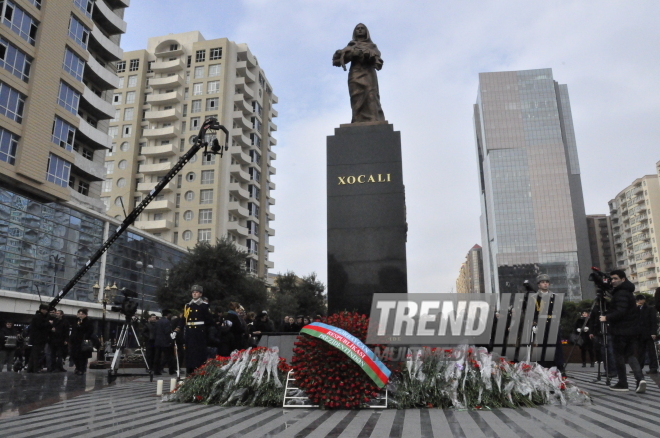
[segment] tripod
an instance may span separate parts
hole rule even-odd
[[[608,358],[609,354],[608,347],[607,324],[606,322],[600,321],[601,334],[602,338],[602,348],[604,348],[604,356],[605,368],[606,384],[610,387],[611,379],[609,376],[609,362]],[[599,305],[599,315],[603,317],[606,309],[604,303],[603,291],[598,290],[596,299],[594,301],[589,311],[588,316],[583,323],[581,328],[580,335],[585,332],[585,328],[592,317],[596,305]],[[597,376],[594,382],[600,382],[602,377],[601,365],[602,361],[598,361],[598,367]],[[568,357],[569,359],[571,358],[577,344],[574,344]],[[597,348],[601,348],[600,344]]]
[[[121,361],[121,357],[124,353],[128,340],[129,335],[131,332],[139,348],[151,381],[153,381],[153,370],[151,370],[149,366],[141,346],[132,321],[132,316],[126,316],[126,321],[121,330],[117,343],[117,347],[114,354],[110,369],[108,371],[108,383],[112,383],[118,377],[118,369]],[[122,373],[122,376],[140,376],[143,374],[128,374]]]

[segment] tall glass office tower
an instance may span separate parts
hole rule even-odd
[[[587,279],[591,262],[577,151],[567,87],[559,84],[553,78],[551,69],[480,73],[477,102],[474,106],[474,122],[480,177],[482,245],[486,292],[511,293],[523,290],[523,281],[527,279],[534,284],[536,275],[543,273],[551,276],[551,291],[567,294],[566,299],[575,300],[592,297],[595,292]]]

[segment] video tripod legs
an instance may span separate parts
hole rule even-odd
[[[117,342],[117,346],[110,369],[108,371],[108,383],[112,383],[118,377],[118,369],[121,361],[121,357],[123,354],[127,345],[129,333],[132,333],[143,358],[150,380],[153,381],[153,370],[150,368],[143,351],[134,327],[130,320],[127,320],[125,324],[123,325]],[[126,376],[136,376],[142,374],[122,374]],[[130,332],[128,331],[130,326]]]

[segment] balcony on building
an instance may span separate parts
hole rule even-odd
[[[107,34],[111,35],[122,34],[126,32],[127,25],[125,21],[116,14],[108,6],[103,0],[96,0],[93,10],[92,17],[96,24],[102,28]]]
[[[239,202],[234,201],[228,203],[228,211],[233,214],[242,218],[246,218],[249,216],[249,212],[247,208],[241,206]]]
[[[123,51],[119,46],[113,42],[105,35],[103,33],[98,26],[94,25],[91,32],[91,37],[89,41],[89,46],[90,50],[100,54],[106,61],[118,61],[122,59]]]
[[[277,104],[279,100],[278,101],[278,97],[274,94],[271,94],[272,102],[273,104]]]
[[[235,233],[241,236],[246,237],[248,236],[248,230],[247,228],[240,225],[238,221],[232,221],[227,223],[227,230]]]
[[[239,61],[246,61],[247,67],[249,68],[253,68],[257,67],[257,63],[256,59],[250,52],[246,43],[242,43],[237,45],[237,57]]]
[[[276,173],[276,168],[273,166],[269,166],[269,169],[268,170],[270,175],[275,175]]]
[[[105,0],[109,5],[112,9],[126,8],[130,6],[130,0]]]
[[[244,134],[242,129],[238,128],[235,128],[231,130],[231,132],[232,139],[234,139],[237,143],[238,144],[243,147],[250,147],[251,145],[251,141]]]
[[[90,146],[95,149],[110,149],[112,142],[111,137],[90,124],[79,115],[78,118],[79,123],[75,137],[80,142]]]
[[[235,94],[241,94],[245,96],[244,98],[248,99],[250,101],[255,99],[255,93],[250,87],[245,84],[245,78],[237,77],[235,84]]]
[[[161,89],[163,88],[168,89],[172,89],[180,87],[184,85],[184,78],[178,74],[173,74],[175,75],[165,77],[155,78],[149,78],[148,84],[151,88],[156,89]]]
[[[143,183],[138,183],[137,187],[137,191],[144,193],[149,193],[154,190],[158,182],[141,182]],[[160,193],[168,193],[173,192],[176,188],[176,183],[170,182],[164,186]]]
[[[274,137],[270,136],[269,135],[269,139],[270,145],[274,146],[277,145],[277,141]]]
[[[240,111],[234,111],[233,114],[233,121],[238,124],[241,128],[249,130],[252,129],[252,125],[250,121],[244,117],[244,114]]]
[[[157,111],[153,110],[146,111],[144,118],[150,122],[169,122],[178,120],[182,118],[181,111],[177,108],[173,108],[169,109]]]
[[[264,261],[264,266],[268,269],[270,269],[274,268],[274,262],[267,260]]]
[[[274,118],[278,117],[278,111],[271,107],[271,117]]]
[[[178,151],[178,147],[173,144],[164,144],[166,145],[144,146],[141,148],[140,155],[156,158],[163,157],[167,157],[176,155]]]
[[[240,93],[235,93],[234,98],[233,96],[234,105],[242,111],[247,115],[251,115],[253,112],[252,106],[245,99],[245,98],[244,94]]]
[[[107,119],[111,119],[114,117],[115,109],[111,103],[104,100],[96,94],[88,87],[84,86],[82,97],[80,101],[80,108],[99,120]]]
[[[266,249],[269,253],[273,253],[274,251],[274,246],[267,243],[265,243],[265,247]]]
[[[275,123],[271,122],[269,122],[270,129],[271,133],[273,131],[277,131],[277,125]]]
[[[74,153],[74,159],[72,172],[81,176],[85,179],[91,182],[102,181],[105,179],[106,169],[102,163],[89,160],[78,153]]]
[[[180,130],[177,125],[167,126],[168,127],[157,128],[145,129],[143,135],[145,138],[158,140],[169,139],[177,137],[180,135]]]
[[[166,200],[155,200],[150,203],[145,209],[145,211],[152,212],[162,212],[172,210],[175,208],[175,204],[170,200],[164,199]]]
[[[174,163],[168,162],[163,163],[141,164],[138,171],[140,173],[147,174],[160,175],[164,175],[172,169]]]
[[[237,146],[233,146],[231,147],[230,148],[230,152],[233,158],[241,163],[246,165],[251,163],[250,157],[245,153],[241,147]]]
[[[249,182],[250,180],[250,176],[247,172],[242,169],[240,165],[236,164],[232,164],[231,166],[230,164],[230,174],[234,176],[236,178],[243,181],[244,182]]]
[[[172,221],[163,219],[164,220],[141,221],[137,221],[134,225],[138,228],[146,231],[153,232],[166,231],[170,230],[173,226]]]
[[[268,185],[271,190],[275,190],[276,188],[276,184],[274,182],[270,181],[269,180]]]
[[[183,97],[181,91],[172,91],[167,93],[159,93],[161,94],[154,93],[147,95],[147,104],[160,105],[176,104],[182,101]]]
[[[119,78],[115,73],[105,67],[103,62],[99,61],[91,53],[85,64],[84,78],[96,84],[100,88],[105,89],[116,89],[119,85]]]
[[[241,198],[246,200],[249,199],[249,192],[245,189],[241,187],[239,183],[230,183],[229,186],[229,192]]]
[[[275,230],[269,227],[264,227],[267,234],[272,237],[273,236],[275,236]]]
[[[269,155],[271,159],[272,160],[276,160],[277,158],[277,154],[275,152],[271,151],[269,151]]]
[[[268,203],[271,205],[275,205],[276,201],[274,198],[268,198]]]
[[[185,69],[185,65],[182,59],[178,58],[174,60],[159,60],[152,63],[152,69],[154,73],[172,73],[184,70]]]
[[[236,65],[236,70],[239,75],[245,78],[248,83],[254,83],[256,79],[255,75],[249,71],[249,70],[247,66],[247,61],[239,61]]]
[[[275,215],[275,214],[269,211],[266,211],[266,216],[270,221],[274,221],[276,216]]]

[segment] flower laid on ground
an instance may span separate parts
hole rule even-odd
[[[409,354],[402,371],[393,378],[388,386],[392,395],[390,402],[397,408],[427,407],[473,409],[509,407],[521,407],[548,404],[591,404],[590,396],[561,375],[556,367],[545,368],[536,363],[521,362],[517,363],[509,362],[504,358],[495,359],[484,347],[471,347],[464,345],[450,350],[428,349],[419,349],[414,356]]]
[[[277,347],[271,349],[263,347],[258,347],[234,352],[230,357],[217,356],[209,360],[190,375],[183,382],[174,392],[163,397],[163,401],[192,402],[196,403],[217,404],[225,406],[281,406],[284,390],[283,383],[290,368],[283,358],[279,358],[279,351]]]
[[[292,363],[297,386],[304,391],[312,403],[326,409],[353,409],[366,406],[379,394],[380,390],[360,367],[343,352],[323,341],[308,335],[301,334],[295,344],[294,353]],[[365,315],[349,312],[342,312],[328,317],[325,323],[343,329],[364,342],[366,338],[369,319]]]

